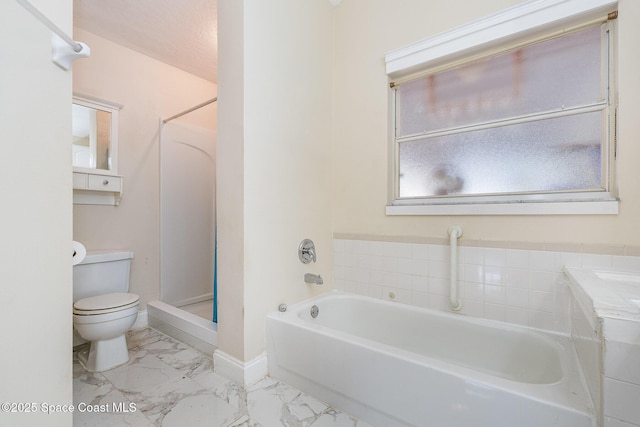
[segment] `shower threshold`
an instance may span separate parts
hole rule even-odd
[[[192,346],[206,353],[213,354],[217,346],[217,324],[211,321],[189,312],[160,301],[152,301],[147,304],[148,318],[149,326],[176,339]]]

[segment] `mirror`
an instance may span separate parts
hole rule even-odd
[[[72,150],[74,171],[96,172],[97,171],[117,174],[117,135],[118,111],[121,106],[102,101],[74,95],[72,107]]]

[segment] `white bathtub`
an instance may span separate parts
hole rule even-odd
[[[435,427],[595,427],[593,410],[575,361],[575,354],[569,338],[542,334],[525,328],[364,297],[335,292],[289,307],[287,312],[270,314],[267,318],[267,348],[269,374],[377,427],[406,426]],[[309,311],[314,304],[319,310],[319,316],[312,318]]]

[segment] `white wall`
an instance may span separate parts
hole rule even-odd
[[[51,62],[51,32],[14,1],[0,2],[0,27],[3,35],[0,39],[2,58],[0,65],[0,126],[3,138],[3,152],[0,158],[0,192],[3,198],[0,219],[0,269],[2,280],[0,295],[0,332],[3,342],[0,358],[0,401],[60,404],[72,404],[71,344],[72,340],[72,282],[71,247],[72,234],[70,145],[71,139],[71,72],[62,70]],[[0,424],[15,426],[71,426],[71,413],[43,414],[39,405],[37,414],[0,413]],[[39,1],[31,2],[65,31],[71,33],[72,0]]]
[[[332,70],[333,48],[332,27],[333,7],[324,0],[301,2],[297,0],[245,2],[245,227],[246,235],[245,268],[246,344],[245,354],[249,359],[265,349],[265,314],[277,309],[279,302],[291,303],[325,290],[332,284],[331,174],[332,104]],[[303,238],[311,238],[316,244],[318,262],[304,265],[298,260],[297,248]],[[326,281],[325,288],[304,283],[303,277],[306,272],[322,275]]]
[[[637,78],[640,68],[640,58],[637,54],[637,41],[640,37],[640,28],[636,24],[640,16],[640,4],[632,0],[619,0],[619,90],[620,94],[618,163],[620,214],[615,216],[439,216],[385,217],[384,207],[387,201],[388,127],[388,82],[385,74],[384,53],[520,3],[516,0],[494,0],[471,2],[464,0],[438,1],[408,0],[401,2],[390,0],[345,0],[336,9],[336,22],[335,91],[335,132],[333,157],[334,175],[334,232],[338,234],[401,236],[417,236],[429,238],[446,238],[448,226],[456,222],[464,227],[462,244],[478,240],[526,243],[579,244],[586,252],[638,255],[640,251],[640,228],[636,225],[640,213],[640,194],[637,190],[639,175],[637,164],[640,148],[636,141],[640,133],[640,124],[636,118],[640,113],[640,85]]]
[[[91,57],[82,61],[76,61],[73,70],[73,91],[121,104],[119,116],[119,174],[124,175],[124,194],[119,206],[102,206],[74,205],[73,233],[75,240],[81,241],[89,249],[125,249],[134,251],[131,273],[131,291],[140,295],[143,309],[146,302],[159,298],[160,267],[159,208],[159,120],[173,115],[214,97],[218,91],[215,84],[153,59],[97,36],[77,27],[74,34],[75,38],[88,44],[91,48]],[[212,104],[177,120],[181,122],[213,130],[216,125],[216,104]]]
[[[301,1],[296,0],[254,1],[220,0],[219,4],[220,40],[220,113],[218,143],[221,164],[218,169],[219,245],[220,326],[219,341],[221,349],[242,360],[251,360],[265,349],[265,315],[277,309],[279,303],[291,303],[331,288],[331,183],[333,8],[327,0]],[[304,265],[298,260],[297,247],[305,237],[314,240],[318,254],[318,263]],[[305,284],[303,278],[306,272],[321,274],[327,284],[323,287]],[[233,331],[243,325],[241,335]],[[225,257],[230,248],[236,249]]]
[[[235,0],[219,0],[218,5],[218,61],[221,65],[218,69],[218,79],[219,89],[218,98],[219,108],[218,121],[217,158],[221,159],[217,165],[216,194],[218,241],[218,248],[225,248],[217,252],[218,316],[219,327],[218,334],[218,348],[240,360],[244,360],[245,325],[244,320],[244,248],[245,244],[244,217],[244,44],[244,2]]]

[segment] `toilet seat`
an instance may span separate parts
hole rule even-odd
[[[138,306],[139,300],[139,295],[128,293],[110,293],[81,299],[75,302],[73,306],[73,311],[74,315],[78,315],[87,316],[118,312]]]

